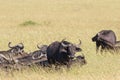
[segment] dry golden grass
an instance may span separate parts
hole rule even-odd
[[[25,51],[30,52],[38,48],[36,48],[37,43],[44,44],[49,44],[54,41],[57,40],[59,41],[63,39],[63,38],[67,38],[67,40],[74,43],[78,43],[78,39],[82,39],[82,46],[81,46],[86,57],[88,64],[82,67],[81,68],[77,66],[73,66],[71,70],[69,72],[65,69],[58,71],[51,70],[51,71],[41,68],[26,69],[21,72],[16,71],[14,72],[8,73],[1,71],[0,74],[0,80],[54,80],[120,80],[120,54],[117,54],[113,55],[109,53],[105,53],[104,55],[97,54],[96,56],[95,51],[95,43],[92,42],[91,39],[95,34],[101,30],[105,29],[109,29],[113,30],[116,34],[118,40],[120,40],[120,4],[119,6],[120,1],[118,0],[64,0],[11,0],[0,0],[0,50],[4,50],[8,49],[7,45],[9,41],[13,42],[13,45],[19,43],[19,42],[23,42],[25,46]],[[23,26],[19,25],[27,21],[32,21],[36,23],[37,23],[37,25],[33,25]]]

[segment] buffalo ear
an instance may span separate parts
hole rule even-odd
[[[9,48],[14,48],[11,46],[11,42],[9,42],[8,45]]]

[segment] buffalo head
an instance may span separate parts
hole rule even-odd
[[[87,63],[87,62],[83,53],[81,54],[83,55],[79,55],[76,57],[76,61],[80,63],[82,65]]]
[[[98,41],[98,34],[96,34],[92,39],[93,42]]]
[[[49,46],[45,45],[37,45],[37,48],[40,49],[40,50],[43,54],[47,54],[47,47]]]
[[[80,48],[81,42],[80,40],[80,43],[76,45],[77,44],[73,44],[67,41],[63,40],[62,39],[60,48],[59,52],[65,54],[67,54],[68,57],[72,59],[75,57],[75,53],[83,50]]]
[[[10,49],[9,51],[13,53],[20,53],[24,52],[24,49],[23,51],[24,47],[23,43],[20,43],[14,46],[11,46],[11,41],[10,43],[9,41],[8,46]]]

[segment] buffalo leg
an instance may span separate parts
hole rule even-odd
[[[52,68],[53,60],[52,59],[48,59],[48,61],[49,65],[47,65],[51,68]]]
[[[99,42],[96,42],[96,54],[97,54],[100,46]]]
[[[66,63],[68,70],[71,66],[72,62],[71,58],[67,63],[67,65]]]
[[[101,50],[100,51],[102,55],[103,51],[104,49],[105,51],[105,47],[103,46],[101,46]]]

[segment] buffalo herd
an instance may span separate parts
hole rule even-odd
[[[78,44],[75,44],[66,40],[67,39],[64,39],[60,41],[55,41],[48,45],[37,45],[38,50],[28,53],[24,51],[24,47],[23,43],[20,43],[16,45],[12,46],[11,47],[11,42],[8,43],[8,47],[11,49],[4,51],[0,51],[0,67],[5,69],[9,69],[15,68],[13,69],[17,69],[19,68],[15,66],[21,66],[21,68],[25,66],[30,67],[31,65],[35,65],[44,67],[48,67],[51,68],[54,64],[55,69],[61,68],[59,67],[63,65],[64,65],[68,68],[72,67],[71,66],[71,65],[76,64],[81,66],[87,63],[85,56],[82,52],[81,45],[82,44],[81,40],[78,40]],[[109,51],[110,53],[114,53],[114,52],[118,53],[120,50],[120,41],[118,41],[117,42],[115,33],[111,30],[103,30],[99,32],[92,38],[92,41],[96,43],[96,53],[98,53],[99,49],[101,54],[104,52],[102,51]],[[81,52],[81,55],[76,55],[77,52]]]

